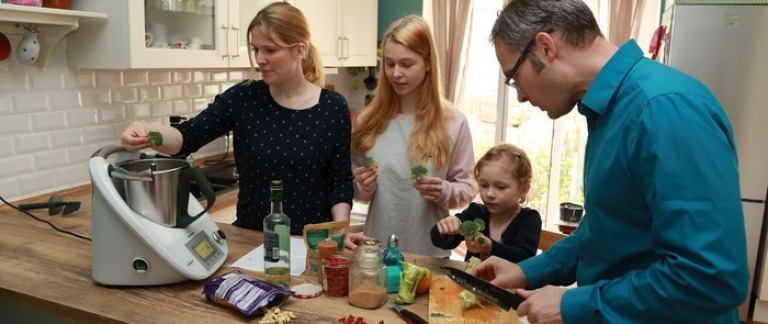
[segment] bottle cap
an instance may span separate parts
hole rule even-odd
[[[293,286],[290,289],[296,293],[292,296],[300,299],[309,299],[317,297],[322,294],[322,289],[321,285],[316,282],[306,281],[308,282],[303,282]]]

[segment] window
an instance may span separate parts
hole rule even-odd
[[[579,203],[583,203],[582,177],[584,148],[586,141],[586,132],[584,118],[575,110],[554,122],[545,113],[527,103],[518,103],[515,90],[502,84],[503,79],[493,47],[489,40],[490,31],[495,20],[488,17],[496,17],[498,10],[503,7],[504,0],[474,1],[473,19],[470,28],[468,62],[466,79],[463,99],[455,106],[467,115],[472,133],[476,158],[480,157],[493,145],[504,142],[513,144],[522,148],[527,152],[532,163],[534,174],[527,205],[539,211],[544,219],[544,228],[556,231],[559,218],[559,203],[567,201]]]

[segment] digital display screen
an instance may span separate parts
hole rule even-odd
[[[215,249],[207,239],[204,239],[198,243],[194,248],[195,252],[204,260],[208,259],[208,258],[215,250]]]

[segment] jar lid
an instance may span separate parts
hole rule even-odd
[[[296,293],[292,296],[300,299],[309,299],[317,297],[322,294],[322,288],[319,283],[307,281],[293,286],[290,289]]]

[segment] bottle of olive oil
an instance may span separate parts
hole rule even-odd
[[[267,281],[287,288],[290,287],[291,280],[290,267],[290,218],[282,212],[282,206],[283,186],[281,180],[273,180],[270,184],[271,213],[264,218],[263,233],[265,269],[265,273]]]

